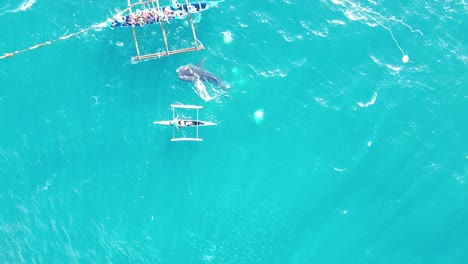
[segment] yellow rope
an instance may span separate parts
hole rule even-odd
[[[77,35],[82,34],[98,26],[92,26],[92,27],[85,29],[79,31],[59,38],[54,40],[45,42],[40,44],[37,44],[26,49],[21,50],[12,52],[13,53],[4,53],[4,55],[0,56],[0,60],[3,59],[11,57],[17,54],[36,49],[44,46],[49,45],[55,42],[62,41],[60,40],[65,40],[69,38]]]

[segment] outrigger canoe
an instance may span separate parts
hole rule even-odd
[[[205,121],[201,121],[198,119],[199,115],[199,109],[204,108],[201,106],[191,105],[175,104],[171,104],[173,115],[173,120],[161,121],[154,121],[153,123],[155,124],[171,126],[173,127],[173,136],[171,141],[203,141],[203,139],[199,137],[198,128],[202,126],[214,126],[218,124],[211,122]],[[196,110],[196,120],[184,119],[178,119],[176,116],[176,108],[188,109],[192,109]],[[191,126],[195,127],[196,133],[195,137],[177,137],[175,132],[177,127],[177,131],[181,127],[189,127]],[[173,126],[175,122],[177,122],[177,126]]]

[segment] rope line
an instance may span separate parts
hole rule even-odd
[[[11,57],[15,55],[29,51],[45,46],[50,45],[53,43],[60,41],[65,40],[74,36],[82,34],[92,29],[100,27],[99,25],[95,25],[88,28],[80,30],[80,31],[63,36],[56,39],[55,40],[47,41],[43,43],[37,44],[28,48],[21,50],[16,51],[9,53],[4,53],[4,54],[0,56],[0,60],[3,59]]]

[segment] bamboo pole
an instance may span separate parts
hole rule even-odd
[[[197,49],[197,47],[193,47],[175,50],[170,50],[169,52],[163,51],[165,52],[153,53],[154,54],[141,55],[140,57],[136,56],[132,58],[132,61],[136,62],[136,61],[152,59],[156,58],[160,58],[166,56],[177,54],[194,51],[202,50],[203,48],[203,46],[199,46]]]
[[[189,11],[189,4],[188,0],[186,0],[186,6],[187,12],[189,16],[192,32],[194,38],[195,46],[198,50],[198,43],[195,30],[195,26],[194,26],[191,13]]]
[[[136,49],[137,55],[139,57],[140,57],[140,53],[137,39],[136,34],[135,27],[136,26],[132,25],[132,32],[133,36]],[[135,6],[131,4],[130,0],[128,0],[128,9],[131,16],[133,14],[132,10],[132,6]]]
[[[164,27],[163,22],[160,18],[159,13],[158,15],[158,19],[160,23],[164,41],[166,49],[167,56],[168,54],[169,56],[169,51],[167,39],[166,33]],[[164,10],[161,9],[159,4],[159,0],[156,0],[157,8],[158,12],[160,12],[164,13]]]

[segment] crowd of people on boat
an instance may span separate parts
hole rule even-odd
[[[162,22],[168,22],[176,18],[179,19],[184,19],[187,15],[187,11],[191,13],[195,13],[200,12],[196,6],[190,4],[185,8],[181,8],[182,6],[177,0],[173,0],[172,6],[167,6],[163,9],[156,8],[146,9],[142,11],[138,10],[132,12],[128,15],[119,14],[108,20],[109,27],[124,26],[143,26],[148,24],[152,24]]]
[[[110,20],[110,27],[121,26],[144,26],[144,25],[170,21],[175,18],[175,12],[169,5],[163,10],[159,10],[155,8],[151,9],[146,9],[142,11],[137,9],[136,12],[133,12],[126,16],[120,15],[116,16]],[[180,9],[175,11],[181,11]]]

